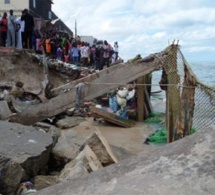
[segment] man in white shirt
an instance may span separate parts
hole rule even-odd
[[[84,43],[84,46],[81,47],[81,55],[83,62],[83,66],[86,67],[88,66],[89,50],[89,48],[87,43]]]
[[[118,60],[118,55],[119,49],[118,42],[115,42],[114,45],[115,59],[115,64]]]
[[[10,10],[10,16],[8,18],[8,23],[7,38],[7,46],[10,47],[15,47],[15,34],[16,22],[16,18],[13,14],[13,10]]]
[[[22,25],[20,24],[24,21],[21,21],[21,18],[18,18],[16,21],[16,25],[19,26],[20,26],[20,28],[16,33],[16,48],[22,49],[23,48],[22,45],[22,30],[21,32],[22,28]]]

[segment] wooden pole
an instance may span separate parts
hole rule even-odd
[[[175,127],[178,114],[178,111],[180,107],[180,92],[178,88],[177,87],[178,84],[180,84],[180,74],[178,73],[177,66],[177,56],[178,46],[173,44],[171,49],[172,51],[171,53],[167,59],[165,63],[164,69],[167,75],[167,84],[171,84],[173,86],[169,86],[167,87],[166,98],[167,103],[166,116],[167,114],[166,122],[168,134],[168,139],[167,137],[168,142],[171,142],[175,140],[173,140],[174,134],[174,129]]]
[[[137,86],[137,109],[138,121],[143,121],[144,119],[144,85],[141,85],[145,83],[145,78],[144,76],[137,79],[137,84],[140,84],[138,85]]]
[[[150,99],[151,91],[151,74],[149,74],[145,76],[145,83],[148,84],[144,86],[144,109],[145,107],[144,114],[144,119],[148,118],[150,114],[152,111],[152,107]]]

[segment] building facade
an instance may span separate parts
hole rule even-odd
[[[29,0],[29,9],[32,15],[36,17],[40,17],[44,19],[45,20],[53,20],[52,7],[53,2],[50,0]]]
[[[0,0],[0,15],[2,16],[4,12],[10,13],[9,12],[9,10],[12,9],[14,10],[14,15],[18,17],[21,16],[21,13],[24,8],[29,8],[29,0]]]
[[[48,23],[50,29],[50,25],[52,25],[52,28],[67,32],[69,35],[73,35],[73,32],[67,27],[63,21],[59,20],[57,20],[58,17],[56,16],[52,10],[52,6],[53,2],[52,0],[0,0],[0,15],[2,16],[5,11],[9,14],[9,10],[12,9],[14,10],[14,14],[16,17],[20,17],[21,13],[24,9],[28,9],[30,14],[34,17],[36,25],[35,26],[36,29],[41,28],[41,26],[43,26],[43,28],[46,23]],[[56,22],[51,22],[53,21],[58,21]]]

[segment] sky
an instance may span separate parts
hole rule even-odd
[[[187,61],[197,62],[202,61],[215,61],[215,0],[131,0],[55,0],[52,9],[63,22],[75,33],[75,20],[77,20],[77,34],[80,36],[92,36],[100,40],[106,40],[113,46],[114,42],[118,40],[119,48],[119,56],[126,61],[129,59],[133,58],[140,53],[143,58],[150,54],[162,51],[164,49],[175,40],[176,43],[178,39],[181,47],[181,50]]]

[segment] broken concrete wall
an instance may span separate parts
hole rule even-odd
[[[144,152],[138,155],[92,173],[89,175],[80,177],[79,179],[73,179],[70,181],[56,185],[38,192],[38,195],[60,194],[65,195],[80,194],[84,195],[91,194],[103,194],[107,195],[118,194],[135,194],[140,195],[155,194],[164,195],[168,194],[179,195],[188,194],[203,195],[209,195],[214,194],[215,188],[215,162],[215,125],[182,139],[150,152]]]
[[[20,81],[24,83],[24,88],[26,91],[33,92],[37,91],[41,89],[41,83],[44,79],[43,66],[33,60],[31,51],[25,50],[21,50],[12,48],[8,48],[0,47],[0,83],[5,83],[6,82],[11,83],[15,83],[16,81]],[[58,87],[64,84],[64,82],[61,78],[59,74],[58,73],[57,75],[55,71],[50,71],[49,74],[49,78],[54,87]]]
[[[21,181],[28,179],[37,175],[47,164],[49,159],[49,155],[52,148],[53,141],[51,135],[47,134],[43,131],[39,131],[32,127],[29,127],[18,124],[14,124],[3,121],[0,121],[0,152],[1,156],[0,171],[0,183],[4,183],[4,191],[11,190],[15,188]],[[0,188],[0,193],[3,193]]]

